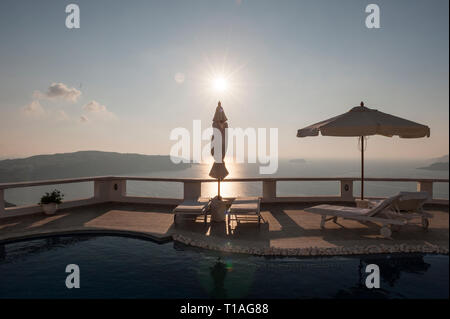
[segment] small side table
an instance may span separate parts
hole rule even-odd
[[[226,212],[232,201],[223,198],[220,200],[216,198],[212,198],[210,207],[211,211],[211,220],[215,222],[221,222],[225,221],[226,217]]]

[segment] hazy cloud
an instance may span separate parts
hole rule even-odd
[[[25,106],[21,109],[22,113],[23,114],[28,117],[43,119],[49,119],[59,121],[69,121],[70,117],[64,110],[60,109],[46,109],[42,106],[38,100],[34,100],[29,104]]]
[[[81,95],[81,91],[80,91],[75,88],[70,88],[63,83],[55,83],[55,82],[51,84],[46,93],[43,93],[39,91],[35,91],[32,96],[36,99],[53,99],[60,98],[64,100],[72,102],[76,102],[80,95]]]
[[[82,116],[87,119],[87,120],[91,118],[101,119],[105,120],[116,119],[116,115],[113,113],[107,110],[106,106],[101,104],[94,100],[93,100],[82,107],[83,110],[88,114],[89,114],[89,118],[86,114]]]
[[[31,116],[40,116],[45,114],[45,111],[38,100],[35,100],[30,103],[22,108],[22,112],[26,115]]]
[[[106,106],[100,104],[96,101],[94,100],[90,102],[83,106],[83,110],[87,111],[88,112],[103,112],[107,111]]]
[[[70,120],[70,118],[68,114],[63,110],[58,110],[57,112],[56,110],[55,116],[56,120],[61,121],[66,121]]]
[[[61,99],[66,101],[75,102],[76,103],[82,92],[74,88],[70,88],[63,83],[52,83],[45,94],[39,91],[35,91],[33,94],[33,101],[21,109],[22,113],[29,116],[51,119],[58,121],[72,121],[77,118],[71,118],[66,112],[66,111],[54,105],[47,106],[44,108],[41,104],[41,100]],[[92,100],[81,107],[81,113],[79,116],[79,121],[83,123],[94,121],[104,121],[117,119],[116,115],[108,110],[106,106],[94,100]]]
[[[185,74],[178,72],[180,73],[176,73],[174,77],[175,81],[179,84],[182,84],[185,80]]]

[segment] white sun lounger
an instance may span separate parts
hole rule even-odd
[[[177,221],[177,217],[181,215],[186,216],[192,216],[196,217],[200,215],[204,215],[204,223],[208,222],[207,221],[207,213],[209,209],[210,202],[210,198],[200,198],[196,199],[191,199],[185,200],[180,204],[173,210],[174,216],[174,224],[176,225]]]
[[[428,229],[429,223],[429,219],[434,216],[423,209],[423,205],[431,198],[428,192],[423,191],[421,192],[399,192],[399,198],[395,201],[393,205],[398,214],[403,218],[409,222],[407,223],[413,223],[413,220],[420,219],[420,222],[424,229]],[[369,208],[372,208],[378,205],[382,200],[373,200],[369,202]]]
[[[413,212],[428,215],[430,215],[423,210],[423,206],[430,198],[428,192],[423,191],[419,192],[400,192],[399,195],[400,195],[399,199],[395,202],[395,206],[397,210],[402,211]],[[379,203],[383,200],[369,200],[369,208],[375,207]]]
[[[392,234],[390,226],[401,226],[407,224],[407,221],[395,208],[396,201],[403,195],[399,194],[396,195],[381,201],[371,208],[361,208],[330,205],[320,205],[304,209],[308,212],[322,215],[320,228],[325,229],[325,222],[332,220],[336,223],[338,218],[350,219],[365,222],[373,222],[382,225],[380,232],[383,237],[389,238]],[[330,219],[326,217],[331,216]]]
[[[228,211],[230,215],[235,215],[236,220],[238,221],[237,216],[240,215],[252,215],[257,217],[258,221],[258,225],[260,225],[261,218],[260,211],[260,197],[243,197],[234,199]]]

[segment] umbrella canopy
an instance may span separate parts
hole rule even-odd
[[[226,130],[228,127],[227,118],[221,105],[221,102],[219,101],[213,118],[213,122],[212,127],[217,129],[214,133],[212,137],[211,150],[211,155],[214,156],[215,152],[215,146],[213,142],[215,137],[216,132],[220,132],[221,143],[220,147],[221,155],[221,161],[216,162],[217,156],[215,157],[215,161],[210,171],[209,176],[214,178],[218,180],[218,196],[220,199],[220,181],[224,179],[229,173],[225,166],[224,159],[226,151]],[[219,138],[219,136],[216,137]]]
[[[396,135],[402,138],[418,138],[430,136],[430,127],[391,115],[377,110],[365,107],[363,101],[360,106],[355,107],[345,113],[298,130],[297,137],[318,136],[319,132],[324,136],[333,136],[350,137],[361,136],[382,135],[387,137],[391,137]]]
[[[297,131],[297,137],[318,136],[320,134],[324,136],[353,137],[361,137],[361,199],[365,198],[364,197],[364,136],[379,135],[388,137],[397,136],[404,138],[418,138],[430,136],[430,129],[428,126],[404,119],[373,109],[364,106],[362,101],[360,106],[354,107],[349,111],[345,113],[314,124]]]

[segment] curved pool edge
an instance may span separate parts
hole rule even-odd
[[[158,244],[163,244],[171,242],[176,242],[184,245],[207,250],[226,253],[260,256],[284,257],[289,256],[306,257],[364,255],[386,254],[409,253],[419,253],[430,254],[449,255],[449,249],[443,246],[431,244],[423,245],[414,245],[402,243],[390,245],[380,244],[376,245],[345,247],[337,247],[333,248],[312,246],[311,247],[295,248],[267,247],[259,248],[228,241],[222,243],[213,239],[203,240],[187,234],[181,234],[175,233],[171,235],[161,237],[148,233],[143,232],[109,229],[68,229],[66,230],[54,231],[42,233],[19,234],[5,238],[0,240],[0,245],[4,245],[17,242],[61,236],[86,235],[98,236],[99,235],[128,237],[145,240],[149,240]]]
[[[410,245],[405,243],[394,245],[386,245],[382,244],[376,245],[331,248],[312,246],[313,247],[295,248],[288,248],[272,247],[258,248],[232,244],[229,242],[223,244],[199,240],[185,235],[177,234],[172,235],[173,240],[182,244],[203,249],[228,253],[246,254],[260,256],[271,256],[275,257],[290,256],[308,257],[315,256],[331,256],[358,255],[385,254],[410,253],[419,253],[430,254],[449,255],[449,249],[443,246],[430,244],[426,245]]]
[[[113,229],[109,230],[97,229],[74,229],[70,230],[53,231],[42,233],[23,234],[19,234],[2,239],[0,239],[0,245],[4,245],[17,242],[55,237],[62,236],[86,235],[99,236],[115,236],[128,237],[145,240],[149,240],[158,244],[164,244],[173,241],[172,236],[165,236],[161,237],[153,235],[148,233]]]

